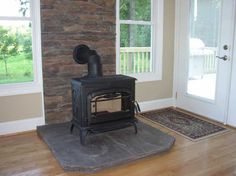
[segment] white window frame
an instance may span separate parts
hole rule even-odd
[[[4,84],[0,84],[0,96],[6,96],[22,94],[26,94],[42,92],[43,88],[42,83],[42,65],[41,44],[41,33],[40,12],[40,0],[30,0],[30,17],[7,17],[9,16],[0,17],[0,20],[29,21],[29,19],[32,23],[32,45],[33,65],[34,79],[32,82],[14,83]]]
[[[138,82],[152,81],[161,80],[162,78],[162,68],[163,46],[163,22],[164,14],[163,16],[164,8],[164,0],[151,0],[151,21],[146,21],[124,20],[120,20],[120,0],[117,0],[116,3],[116,73],[120,75],[120,25],[123,24],[134,24],[147,25],[151,25],[151,56],[153,61],[153,65],[152,72],[146,73],[132,74],[128,74],[126,75],[134,77],[136,78]]]

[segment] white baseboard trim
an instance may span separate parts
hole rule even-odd
[[[0,123],[0,135],[12,134],[15,133],[27,131],[36,129],[37,126],[46,124],[45,123],[45,121],[44,117],[36,117],[38,118],[33,118],[21,120],[5,122]],[[173,98],[166,98],[168,99],[163,99],[155,100],[140,102],[139,105],[140,105],[141,111],[146,111],[163,108],[173,106],[175,106],[175,99]]]
[[[21,120],[5,122],[0,123],[0,135],[12,134],[15,133],[27,131],[36,129],[36,127],[40,125],[44,125],[45,124],[45,120],[44,117],[36,117],[38,118],[33,118]]]
[[[142,111],[147,111],[157,109],[164,108],[166,107],[175,106],[175,99],[173,98],[169,98],[165,99],[154,100],[142,102],[139,103],[141,110]]]

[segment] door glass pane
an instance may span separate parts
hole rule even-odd
[[[197,96],[213,100],[215,99],[216,82],[217,68],[217,61],[216,56],[218,41],[218,35],[220,20],[220,16],[221,0],[191,0],[190,19],[190,38],[189,42],[190,46],[189,66],[188,80],[187,89],[187,93]]]

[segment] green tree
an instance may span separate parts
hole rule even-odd
[[[32,42],[31,31],[27,31],[28,32],[20,36],[21,37],[21,41],[20,39],[23,49],[22,47],[22,52],[25,53],[26,59],[32,59]],[[25,16],[26,16],[26,14],[29,9],[30,4],[30,0],[19,0],[21,7],[19,10],[19,12],[22,12],[22,15]],[[31,30],[31,23],[29,23],[30,30]]]
[[[18,35],[20,49],[18,50],[23,54],[24,54],[26,59],[31,60],[32,58],[32,40],[31,31],[31,27],[26,29],[28,30],[25,32],[19,32],[19,37]]]
[[[9,57],[14,56],[18,54],[18,49],[19,47],[18,42],[15,35],[11,33],[9,29],[6,29],[0,26],[0,57],[0,61],[1,59],[4,63],[5,65],[5,70],[6,76],[8,75],[8,71],[7,62],[8,61]]]
[[[23,16],[25,16],[27,11],[29,10],[29,2],[30,4],[29,0],[19,0],[20,2],[21,7],[19,11],[22,12]]]
[[[151,36],[151,29],[149,26],[141,25],[133,25],[123,24],[119,27],[121,28],[120,32],[121,32],[120,46],[123,47],[137,47],[150,46]],[[151,0],[120,0],[120,18],[121,20],[125,20],[150,21],[151,19]]]

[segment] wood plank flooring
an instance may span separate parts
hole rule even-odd
[[[172,135],[176,138],[176,142],[173,148],[168,152],[159,155],[146,158],[126,164],[110,168],[91,175],[98,176],[236,176],[236,130],[232,129],[229,132],[205,139],[197,142],[193,142],[167,129],[146,121],[147,120],[143,120],[153,126],[157,127],[163,131]],[[4,136],[0,137],[0,176],[78,176],[87,175],[76,172],[64,172],[44,142],[38,137],[36,132],[30,132],[11,136]]]

